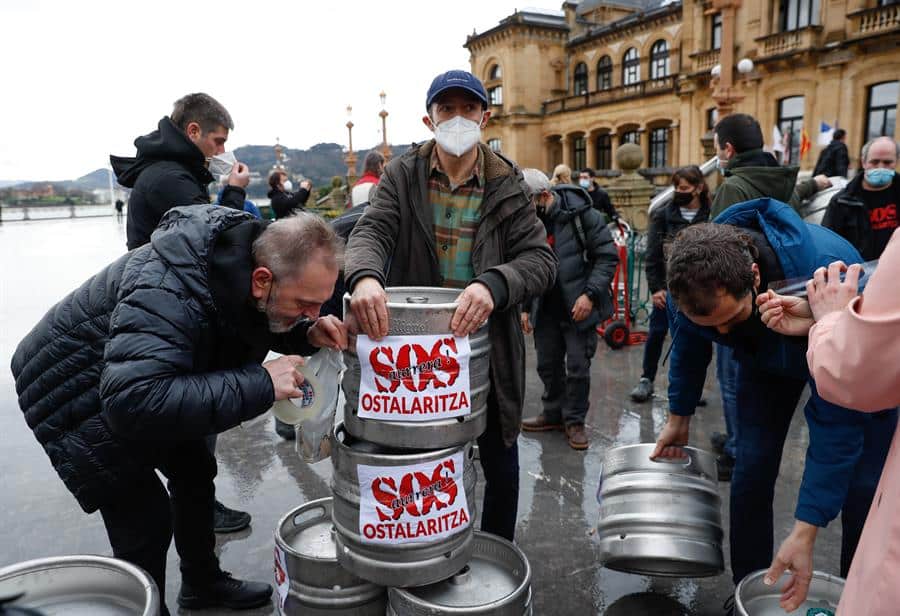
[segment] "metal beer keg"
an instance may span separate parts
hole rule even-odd
[[[11,602],[4,601],[3,608],[29,610],[46,616],[158,616],[161,608],[158,590],[152,578],[140,568],[124,561],[112,558],[88,555],[73,555],[32,560],[0,568],[0,598],[19,597]]]
[[[614,448],[607,453],[603,463],[598,499],[600,503],[600,517],[598,529],[602,563],[608,568],[626,572],[657,576],[686,577],[701,577],[717,575],[723,571],[721,504],[717,488],[716,459],[709,453],[689,447],[683,448],[689,457],[685,460],[649,460],[654,444],[640,444]]]
[[[475,472],[472,447],[468,444],[432,451],[427,450],[413,451],[392,449],[355,439],[340,424],[335,430],[332,458],[334,469],[332,484],[333,500],[333,521],[336,532],[337,558],[343,567],[357,576],[383,586],[408,587],[432,583],[449,577],[463,568],[470,558],[475,509]]]
[[[346,351],[344,357],[346,368],[341,384],[346,398],[344,417],[345,427],[354,437],[389,447],[408,449],[443,448],[464,444],[479,437],[486,427],[486,406],[490,384],[489,379],[490,345],[487,324],[468,337],[471,347],[470,368],[471,413],[465,416],[421,421],[391,421],[359,417],[360,363],[355,349]],[[457,305],[455,301],[461,290],[425,287],[387,287],[390,330],[388,336],[451,334],[450,322]],[[349,314],[349,295],[345,295],[345,314]]]
[[[323,498],[302,505],[288,512],[278,523],[275,530],[275,582],[280,601],[285,592],[282,613],[288,616],[300,615],[317,616],[381,616],[385,613],[386,590],[352,575],[338,564],[332,519],[332,498]]]
[[[504,539],[487,533],[474,532],[472,557],[466,567],[446,580],[412,589],[389,588],[389,601],[387,616],[453,616],[457,615],[528,616],[532,615],[530,582],[531,570],[527,559],[520,549]]]
[[[739,616],[773,616],[786,614],[780,606],[781,589],[788,580],[788,573],[784,574],[773,586],[766,586],[763,581],[767,570],[760,570],[746,576],[738,585],[735,592],[735,613]],[[806,601],[792,614],[811,615],[833,615],[836,611],[846,580],[839,577],[814,570]]]

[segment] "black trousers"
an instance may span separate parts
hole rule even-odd
[[[645,343],[642,370],[642,377],[654,381],[657,373],[659,361],[662,354],[664,343],[668,330],[668,320],[665,308],[660,309],[654,305],[650,314],[648,330],[648,336]]]
[[[180,559],[181,579],[191,584],[201,585],[211,580],[219,571],[219,563],[214,551],[213,511],[215,499],[214,478],[217,471],[216,462],[205,440],[199,439],[162,445],[154,444],[152,452],[136,454],[146,461],[146,470],[132,481],[127,489],[119,493],[112,502],[100,508],[114,556],[143,568],[156,581],[163,606],[165,601],[166,556],[173,536]],[[166,491],[155,469],[167,477],[170,493]]]
[[[537,358],[537,371],[545,388],[542,398],[544,416],[550,421],[556,422],[563,420],[566,426],[583,425],[589,408],[590,378],[591,361],[596,352],[598,337],[593,328],[586,331],[581,330],[566,317],[561,319],[547,314],[538,319],[534,329],[534,340]]]
[[[517,443],[507,448],[503,440],[499,417],[500,413],[494,393],[492,390],[488,395],[487,424],[485,432],[477,439],[481,464],[485,479],[485,488],[482,512],[481,530],[513,541],[516,527],[518,498],[519,494],[519,467]]]

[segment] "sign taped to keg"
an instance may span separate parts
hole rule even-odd
[[[358,417],[386,421],[430,421],[467,415],[471,413],[469,363],[471,352],[469,338],[445,334],[435,335],[388,336],[379,341],[375,341],[366,336],[358,336],[357,349],[361,370],[358,411]]]
[[[286,601],[288,597],[290,586],[290,582],[285,555],[282,549],[276,544],[274,548],[274,578],[278,599],[279,607],[283,610]]]
[[[458,452],[440,460],[407,466],[379,466],[357,465],[360,494],[359,531],[362,543],[379,544],[391,544],[434,541],[463,531],[471,523],[463,480],[464,466],[464,453]]]

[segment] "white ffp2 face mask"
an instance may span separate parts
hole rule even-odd
[[[213,176],[219,179],[221,179],[224,175],[226,179],[231,173],[232,169],[237,161],[236,158],[232,152],[223,152],[222,154],[216,155],[210,158],[208,164],[208,169]]]
[[[480,142],[481,136],[480,121],[476,122],[461,116],[456,116],[435,126],[435,138],[438,144],[446,151],[455,156],[459,157],[468,152]]]
[[[285,180],[283,183],[283,188],[285,192],[291,192],[293,189],[293,185],[291,180]]]

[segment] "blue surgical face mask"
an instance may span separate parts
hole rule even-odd
[[[589,189],[591,185],[591,180],[589,179],[579,179],[579,184],[582,188]]]
[[[865,178],[867,183],[875,187],[882,187],[891,183],[895,173],[895,169],[883,168],[873,168],[865,171]]]

